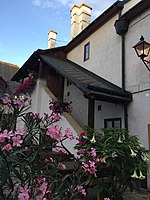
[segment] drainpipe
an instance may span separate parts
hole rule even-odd
[[[116,33],[121,36],[122,53],[121,57],[122,61],[121,64],[122,62],[122,90],[125,91],[125,35],[128,30],[128,24],[129,24],[127,20],[124,18],[119,18],[115,23]],[[128,130],[128,110],[127,103],[124,103],[124,125],[127,130]],[[120,15],[119,17],[121,16],[121,12],[120,11]]]
[[[122,36],[121,34],[122,46],[122,90],[125,91],[125,34],[123,34]],[[128,107],[126,102],[124,105],[124,125],[127,130],[128,130]]]

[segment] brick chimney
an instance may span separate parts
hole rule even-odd
[[[83,2],[80,6],[76,5],[75,5],[70,9],[71,15],[71,39],[73,39],[75,37],[90,24],[91,13],[92,7],[89,6],[84,3]]]
[[[49,48],[54,48],[56,45],[56,38],[57,32],[56,32],[52,30],[51,29],[48,33],[48,48],[51,49]]]

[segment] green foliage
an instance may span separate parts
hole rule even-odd
[[[81,145],[80,143],[76,145],[76,149],[80,150],[83,149],[85,150],[84,154],[81,156],[81,160],[87,163],[92,160],[96,162],[96,158],[99,158],[100,160],[96,165],[96,176],[94,181],[93,179],[93,187],[98,191],[110,197],[110,199],[118,200],[121,199],[123,194],[128,187],[132,191],[135,186],[137,181],[144,179],[147,173],[148,166],[147,161],[148,153],[139,141],[138,137],[130,135],[127,130],[123,129],[103,129],[103,134],[100,134],[88,127],[86,131],[88,132],[81,137],[80,136]],[[88,155],[88,151],[89,153],[93,147],[96,151],[96,157],[94,158]],[[135,171],[137,176],[132,176]]]
[[[76,138],[73,136],[72,132],[68,127],[63,134],[62,129],[56,124],[61,118],[62,112],[71,111],[70,104],[63,103],[58,101],[50,101],[50,106],[52,111],[50,115],[46,114],[42,117],[27,110],[30,105],[30,99],[25,95],[20,95],[10,98],[6,97],[0,101],[0,199],[5,200],[70,200],[89,199],[87,198],[95,199],[99,192],[102,200],[107,197],[113,200],[121,200],[124,192],[127,188],[134,189],[136,182],[145,178],[148,169],[147,160],[147,152],[139,141],[138,137],[130,135],[126,129],[104,129],[102,134],[95,131],[89,127]],[[75,139],[79,142],[75,146],[78,156],[73,155],[66,147],[64,141]],[[17,128],[17,121],[22,121],[24,128]]]

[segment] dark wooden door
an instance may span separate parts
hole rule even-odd
[[[47,83],[47,86],[54,95],[55,96],[60,99],[64,98],[63,97],[64,83],[64,79],[59,73],[58,74],[55,70],[51,69],[49,71]]]

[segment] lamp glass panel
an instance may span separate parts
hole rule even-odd
[[[148,56],[150,47],[148,43],[143,43],[135,47],[136,49],[137,55],[140,57],[144,57]]]

